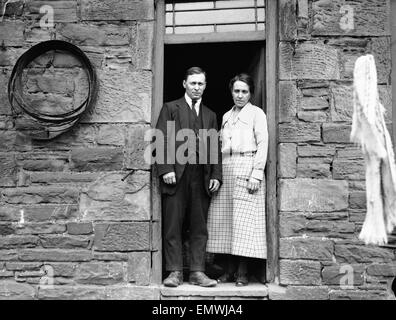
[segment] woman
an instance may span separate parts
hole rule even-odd
[[[229,254],[226,272],[219,278],[217,282],[226,282],[235,280],[234,275],[236,270],[236,286],[243,286],[248,284],[248,261],[252,258],[266,259],[267,254],[266,239],[265,188],[264,170],[267,158],[268,140],[267,121],[263,110],[251,104],[250,99],[254,91],[254,84],[251,77],[246,74],[240,74],[232,78],[229,85],[234,102],[234,106],[223,116],[221,136],[221,148],[223,160],[223,185],[212,198],[208,215],[208,230],[209,236],[207,246],[207,251],[213,253]]]

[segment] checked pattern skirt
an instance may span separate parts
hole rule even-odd
[[[230,254],[234,255],[257,258],[266,259],[267,255],[266,234],[265,191],[265,179],[261,182],[259,190],[252,194],[248,192],[247,185],[253,166],[254,156],[232,155],[223,159],[223,183],[218,192],[212,196],[208,216],[208,233],[207,252],[214,253]]]

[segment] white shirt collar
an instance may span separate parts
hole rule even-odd
[[[192,99],[186,94],[188,93],[185,93],[185,97],[184,95],[186,101],[191,109],[192,106]],[[197,102],[195,106],[195,108],[198,108],[200,106],[202,98],[201,97],[198,101],[197,99]]]

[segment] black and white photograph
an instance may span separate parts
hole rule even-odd
[[[63,300],[123,301],[130,311],[138,299],[146,319],[208,318],[255,319],[252,309],[259,312],[272,301],[396,300],[396,0],[46,0],[0,0],[0,300]]]

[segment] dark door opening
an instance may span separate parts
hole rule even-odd
[[[233,105],[231,94],[228,87],[230,79],[239,73],[244,72],[249,74],[253,77],[256,88],[255,93],[252,97],[251,102],[266,111],[265,100],[266,102],[265,89],[265,42],[240,42],[218,43],[180,44],[165,45],[164,52],[164,102],[172,101],[181,97],[184,95],[184,89],[182,85],[185,71],[192,66],[198,66],[204,69],[207,74],[207,86],[203,96],[203,103],[216,113],[219,127],[220,128],[223,116]],[[223,271],[221,267],[222,263],[221,255],[208,255],[206,271],[208,275],[215,278],[221,275]],[[187,277],[188,267],[188,242],[184,241],[183,250],[183,254],[185,277]],[[266,274],[266,265],[259,261],[253,267],[256,274]],[[184,240],[188,239],[188,230],[184,229]],[[183,225],[188,225],[187,220]],[[163,278],[165,275],[163,269]]]
[[[265,101],[264,82],[265,77],[264,66],[264,42],[234,42],[232,43],[217,43],[165,45],[164,86],[164,101],[171,101],[182,97],[184,93],[184,89],[182,85],[185,72],[189,67],[198,66],[204,69],[207,74],[207,86],[203,96],[203,103],[216,113],[219,125],[221,124],[222,116],[232,107],[233,103],[228,86],[230,79],[238,73],[245,72],[251,75],[255,79],[256,92],[251,102],[265,110],[264,101]]]

